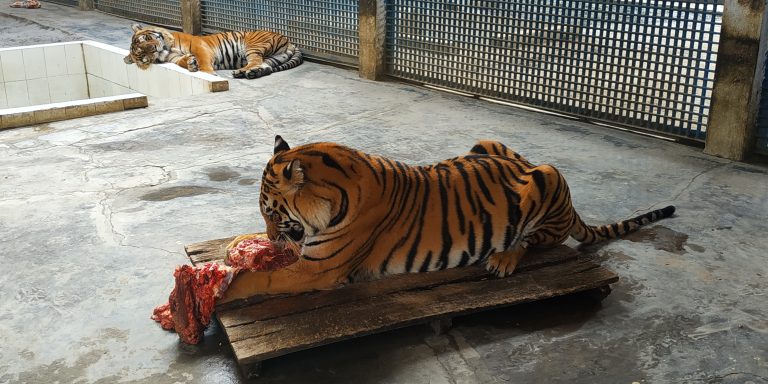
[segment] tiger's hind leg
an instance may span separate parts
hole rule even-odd
[[[273,71],[271,65],[267,62],[265,62],[264,55],[269,46],[262,44],[250,47],[246,47],[246,65],[232,72],[233,78],[245,78],[252,79],[262,77],[271,74]]]
[[[486,262],[486,269],[492,273],[499,277],[504,277],[510,275],[515,269],[517,265],[527,250],[524,244],[518,244],[512,249],[505,251],[496,253],[491,255]]]
[[[262,63],[255,67],[248,65],[240,69],[233,71],[232,74],[234,78],[242,78],[253,79],[265,76],[273,73],[272,67],[267,64],[262,62]]]

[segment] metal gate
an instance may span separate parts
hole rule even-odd
[[[673,1],[567,0],[387,0],[387,55],[388,73],[393,76],[482,96],[524,104],[588,118],[700,140],[704,139],[707,126],[722,11],[717,0]]]
[[[175,27],[179,27],[182,25],[180,0],[133,0],[129,1],[123,0],[95,0],[95,8],[103,12],[156,25]]]
[[[358,0],[201,0],[201,8],[203,31],[208,32],[266,29],[282,33],[294,41],[303,51],[312,56],[346,64],[357,65],[359,48],[358,25]]]

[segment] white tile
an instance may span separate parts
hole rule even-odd
[[[29,101],[30,105],[47,104],[51,102],[49,89],[48,82],[48,78],[39,78],[37,79],[33,79],[27,80],[27,85]]]
[[[5,82],[17,81],[26,79],[24,65],[22,50],[8,50],[0,52],[0,62],[2,62],[2,66],[4,81]]]
[[[81,44],[71,44],[69,45],[65,45],[65,49],[67,72],[69,74],[82,74],[86,72],[86,68],[84,60],[83,47]]]
[[[94,75],[88,74],[87,77],[88,82],[89,98],[93,99],[94,98],[104,97],[104,88],[102,79]]]
[[[3,83],[4,81],[3,71],[2,68],[3,68],[2,65],[2,60],[0,60],[0,83]]]
[[[126,65],[122,60],[123,56],[118,53],[106,50],[102,50],[99,52],[101,59],[102,78],[109,81],[113,82],[125,87],[129,86]]]
[[[164,84],[165,73],[165,69],[159,66],[151,65],[148,70],[144,71],[147,75],[145,80],[148,85],[147,94],[154,97],[161,97],[159,98],[167,97],[167,90]]]
[[[66,75],[62,76],[48,77],[51,101],[52,103],[69,101],[88,98],[88,93],[85,75]]]
[[[27,83],[25,79],[20,81],[5,82],[5,87],[8,106],[9,108],[29,106],[29,98],[27,88]]]
[[[69,75],[63,75],[61,76],[52,76],[48,78],[49,82],[49,89],[51,102],[54,103],[60,102],[69,101],[67,94]]]
[[[176,72],[169,72],[165,74],[167,91],[167,97],[177,97],[181,96],[180,85],[180,77],[184,75]]]
[[[129,86],[130,88],[135,90],[142,91],[143,77],[144,74],[140,72],[142,72],[136,65],[132,64],[130,65],[126,65],[126,69]]]
[[[205,80],[198,78],[193,78],[192,81],[192,93],[195,95],[207,93],[211,92],[210,91],[209,82]]]
[[[112,94],[115,95],[123,95],[133,93],[134,91],[128,88],[115,83],[112,83]]]
[[[128,50],[103,43],[95,41],[90,40],[86,41],[83,41],[83,46],[91,46],[99,50],[104,50],[122,55],[123,56],[128,55]]]
[[[66,48],[62,45],[56,45],[54,46],[50,46],[43,48],[44,52],[47,76],[49,77],[63,75],[67,74],[67,67]]]
[[[24,67],[25,67],[26,79],[35,79],[47,77],[44,49],[45,48],[40,47],[36,48],[29,48],[22,50]]]
[[[97,76],[102,76],[101,62],[101,58],[98,49],[93,46],[89,45],[83,44],[83,54],[85,63],[86,71],[89,74]]]
[[[85,74],[77,74],[73,75],[68,75],[69,77],[68,83],[70,84],[68,90],[69,100],[75,100],[88,99],[89,97],[88,82]]]
[[[185,96],[192,95],[193,93],[192,88],[192,84],[193,78],[189,76],[183,75],[182,74],[179,78],[179,95],[181,96]]]
[[[3,109],[8,107],[6,94],[5,89],[5,84],[2,82],[0,82],[0,109]]]

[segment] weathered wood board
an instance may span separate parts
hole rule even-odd
[[[328,291],[320,291],[291,296],[258,296],[240,302],[217,306],[217,317],[228,338],[240,366],[246,367],[267,359],[326,344],[412,325],[437,321],[432,325],[443,330],[450,318],[480,311],[605,287],[619,279],[615,273],[592,262],[579,259],[577,251],[565,246],[550,249],[533,251],[526,255],[514,274],[505,278],[495,278],[479,267],[468,267],[421,274],[409,274],[390,277],[375,281],[355,284]],[[224,248],[233,238],[226,238],[189,245],[185,249],[192,263],[220,262],[224,255]]]

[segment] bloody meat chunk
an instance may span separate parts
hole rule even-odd
[[[203,332],[210,322],[215,306],[215,299],[221,297],[238,271],[247,269],[254,271],[269,271],[279,269],[298,261],[298,256],[286,248],[275,245],[266,239],[248,239],[242,241],[229,251],[226,262],[230,266],[210,263],[194,267],[187,265],[178,266],[174,272],[175,286],[169,297],[169,302],[155,308],[151,318],[159,323],[163,329],[176,331],[183,342],[196,345],[201,340]]]
[[[298,256],[288,248],[274,243],[267,239],[261,238],[254,238],[240,241],[237,245],[229,250],[225,263],[230,266],[238,268],[248,269],[252,271],[271,271],[280,269],[292,264],[298,260]]]
[[[209,323],[215,306],[215,298],[221,296],[235,274],[237,270],[213,263],[207,263],[202,266],[194,267],[187,265],[178,266],[174,272],[175,286],[169,297],[169,302],[155,308],[152,319],[160,323],[163,329],[176,331],[184,343],[197,344],[200,340],[203,332]]]

